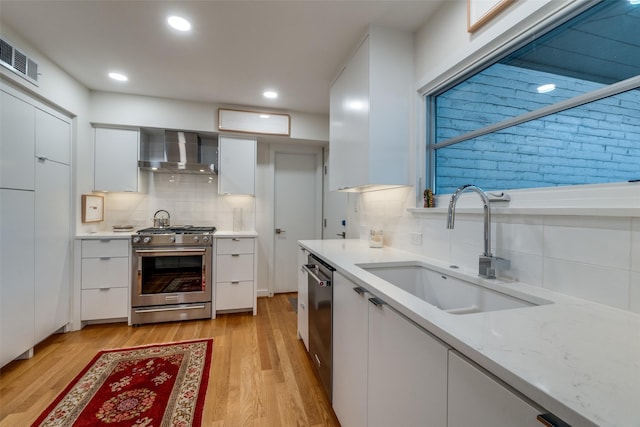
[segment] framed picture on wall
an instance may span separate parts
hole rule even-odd
[[[86,223],[97,222],[103,221],[104,217],[104,197],[99,195],[82,195],[82,223]]]
[[[468,5],[467,16],[467,31],[471,33],[476,31],[508,6],[516,0],[467,0]]]

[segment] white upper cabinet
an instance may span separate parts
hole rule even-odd
[[[409,165],[410,121],[412,100],[413,62],[413,41],[410,33],[371,26],[368,34],[333,85],[330,94],[330,162],[331,168],[330,191],[351,189],[364,190],[377,188],[409,185]]]
[[[57,162],[63,164],[70,165],[71,151],[71,127],[69,123],[42,110],[36,109],[35,116],[36,129],[35,134],[35,156],[39,158]]]
[[[94,191],[140,192],[138,163],[140,140],[140,130],[104,128],[95,128],[95,148],[94,157],[95,161],[94,180]]]
[[[3,90],[0,93],[0,121],[0,188],[27,190],[35,190],[35,165],[34,161],[35,153],[34,137],[35,133],[34,121],[35,107]]]
[[[224,136],[219,136],[219,144],[218,161],[219,165],[218,190],[219,194],[234,194],[255,195],[255,177],[257,146],[256,138],[244,138]]]

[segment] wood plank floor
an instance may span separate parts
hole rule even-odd
[[[227,427],[246,426],[340,426],[315,374],[310,360],[301,341],[297,339],[296,315],[288,299],[296,294],[279,294],[272,298],[259,298],[258,303],[258,316],[243,313],[219,315],[216,320],[177,322],[129,327],[124,324],[90,325],[80,331],[54,335],[37,346],[33,359],[12,362],[0,370],[0,427],[28,426],[100,350],[211,337],[214,339],[212,364],[203,417],[203,426]]]

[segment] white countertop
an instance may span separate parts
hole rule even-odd
[[[136,234],[135,229],[130,231],[123,232],[103,231],[77,234],[75,239],[130,239],[133,234]],[[250,230],[246,231],[237,231],[217,230],[214,234],[214,238],[237,237],[258,237],[258,232]]]
[[[348,278],[367,288],[394,308],[549,411],[573,426],[640,427],[640,315],[516,282],[480,279],[475,272],[455,270],[440,262],[411,253],[386,247],[377,249],[367,247],[369,242],[362,240],[315,240],[299,242],[302,246],[324,259]],[[429,264],[435,270],[517,296],[525,294],[555,302],[551,304],[524,308],[462,315],[448,314],[354,265],[360,263],[410,261],[416,260]]]

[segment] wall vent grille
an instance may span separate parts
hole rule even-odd
[[[38,76],[38,64],[24,53],[17,49],[8,42],[0,38],[0,64],[16,73],[37,86]]]

